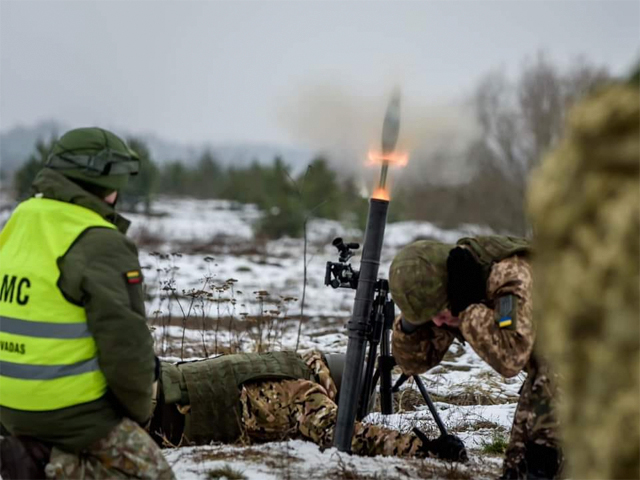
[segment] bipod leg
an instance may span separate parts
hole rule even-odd
[[[393,386],[392,389],[392,393],[397,393],[402,385],[407,381],[410,377],[406,375],[403,372]]]
[[[413,378],[425,401],[441,433],[441,434],[436,440],[429,440],[423,432],[416,428],[413,429],[414,433],[419,437],[426,449],[437,456],[442,459],[460,462],[464,462],[468,461],[468,456],[463,442],[457,437],[448,433],[430,397],[424,384],[418,375],[414,375]]]
[[[418,375],[414,375],[413,378],[429,409],[442,435],[448,435],[446,428],[439,415],[432,401],[424,384],[421,379]]]

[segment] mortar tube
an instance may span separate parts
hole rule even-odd
[[[379,182],[379,188],[384,189],[386,188],[387,176],[388,172],[389,162],[385,161],[383,161],[381,169],[381,172]]]
[[[377,280],[389,201],[371,198],[369,206],[368,217],[363,246],[359,278],[354,303],[352,316],[347,325],[348,333],[348,340],[347,351],[338,408],[337,422],[334,433],[334,445],[339,451],[350,452],[358,403],[361,396],[362,366],[365,358],[366,335],[371,319],[371,313],[376,281]]]

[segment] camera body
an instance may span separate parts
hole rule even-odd
[[[339,262],[327,262],[325,273],[325,286],[330,286],[335,289],[340,288],[346,288],[357,289],[359,275],[359,271],[354,270],[348,261],[354,254],[354,250],[360,249],[359,243],[349,243],[345,244],[342,238],[338,237],[333,240],[332,245],[338,249],[339,253]]]

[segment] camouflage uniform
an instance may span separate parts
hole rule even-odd
[[[121,479],[128,478],[170,480],[176,479],[161,451],[142,428],[130,419],[124,419],[105,437],[95,442],[79,455],[69,453],[54,447],[51,453],[50,462],[45,468],[45,472],[48,478],[59,480],[74,479],[104,479],[108,478]]]
[[[563,380],[563,392],[559,409],[563,428],[562,435],[567,453],[567,473],[573,478],[640,478],[640,341],[639,303],[640,197],[639,173],[640,155],[640,96],[637,76],[634,86],[612,85],[597,92],[574,107],[569,114],[565,137],[532,176],[528,202],[536,233],[536,255],[534,265],[536,280],[536,315],[539,319],[541,346],[553,361]]]
[[[199,408],[192,396],[196,389],[183,386],[180,394],[159,396],[157,408],[150,426],[150,432],[160,444],[167,439],[174,443],[184,442],[207,443],[213,441],[251,443],[300,438],[310,440],[323,448],[330,447],[333,442],[333,432],[337,419],[337,388],[323,355],[319,352],[312,351],[301,357],[292,353],[284,358],[285,351],[272,354],[250,354],[255,356],[280,355],[280,360],[287,357],[289,362],[300,361],[306,371],[302,376],[307,378],[287,378],[280,374],[263,373],[267,378],[242,382],[238,387],[235,383],[228,384],[231,389],[238,389],[239,410],[234,413],[234,405],[223,405],[223,400],[216,396],[208,405],[213,409],[208,416],[197,415],[197,419],[192,418],[195,410]],[[395,430],[357,422],[351,450],[356,454],[365,455],[425,456],[421,440],[411,433],[404,434]],[[193,368],[198,362],[191,362],[191,372],[199,372],[198,376],[207,375],[198,382],[200,390],[206,391],[219,367],[212,358],[206,368]],[[198,438],[186,438],[188,425],[208,420],[216,423],[213,429],[201,428]],[[234,397],[226,386],[217,385],[217,390],[224,389],[226,397]],[[166,373],[170,371],[170,367],[163,363],[163,378],[169,383]],[[226,418],[234,418],[236,413],[239,417],[225,427],[224,422]],[[244,364],[242,368],[249,376],[251,367]],[[169,403],[165,402],[165,398],[175,398]],[[261,366],[259,359],[254,365]],[[221,358],[233,357],[228,355]]]
[[[491,266],[486,285],[486,297],[483,302],[470,305],[460,313],[461,324],[458,330],[447,326],[439,327],[424,318],[426,296],[414,291],[408,298],[403,292],[412,290],[412,285],[407,285],[415,276],[416,265],[411,266],[405,259],[406,253],[400,252],[398,260],[392,264],[390,276],[393,297],[406,319],[405,311],[409,313],[409,322],[423,325],[413,333],[407,334],[402,330],[400,316],[395,322],[392,340],[394,357],[405,373],[410,375],[422,373],[439,364],[455,338],[469,343],[477,354],[503,376],[511,378],[524,369],[528,375],[523,385],[511,433],[510,443],[505,454],[503,473],[506,478],[522,478],[527,476],[527,457],[540,446],[559,451],[555,417],[551,402],[555,394],[553,383],[547,367],[533,355],[535,336],[532,314],[532,276],[530,262],[521,255],[508,257]],[[499,327],[497,307],[498,299],[507,295],[513,295],[516,299],[516,309],[512,324],[506,327]],[[411,250],[416,248],[415,244],[406,248],[411,256]],[[441,272],[429,272],[433,275],[443,274]]]
[[[317,377],[318,383],[306,380],[265,381],[244,385],[241,393],[242,409],[242,421],[245,438],[253,442],[280,440],[298,437],[308,439],[324,448],[332,446],[334,427],[337,419],[336,388],[329,371],[319,352],[312,352],[304,356],[304,360]],[[352,445],[352,452],[359,455],[376,456],[423,456],[420,449],[423,443],[413,434],[404,434],[388,428],[356,422]]]

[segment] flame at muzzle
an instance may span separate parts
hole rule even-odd
[[[402,167],[408,164],[408,153],[396,151],[400,125],[400,91],[396,88],[391,97],[383,122],[381,144],[382,148],[380,152],[372,150],[368,154],[369,165],[381,165],[381,171],[377,187],[372,194],[372,198],[386,201],[390,201],[390,194],[387,182],[388,171],[390,165]]]
[[[407,165],[409,157],[408,153],[396,151],[386,154],[372,150],[368,154],[368,161],[367,165],[371,166],[378,165],[382,165],[386,164],[392,166],[403,167]]]
[[[381,170],[377,186],[372,194],[372,198],[389,201],[390,199],[390,189],[388,185],[388,171],[390,166],[397,167],[403,167],[407,165],[409,156],[406,152],[399,152],[395,151],[386,154],[372,150],[369,152],[367,165],[372,166],[381,165]]]
[[[371,198],[381,200],[390,201],[390,193],[388,189],[386,188],[377,187],[374,191]]]

